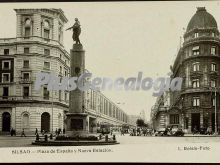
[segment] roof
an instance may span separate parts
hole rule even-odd
[[[205,7],[197,7],[197,11],[191,19],[189,23],[188,22],[187,31],[188,32],[196,28],[204,29],[209,28],[217,28],[217,23],[215,19],[211,14],[206,11]]]

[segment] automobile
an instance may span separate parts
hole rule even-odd
[[[172,135],[170,136],[184,136],[184,133],[182,129],[181,128],[177,128],[179,129],[172,130]]]
[[[165,133],[166,128],[160,128],[155,132],[155,136],[164,136],[164,131]]]

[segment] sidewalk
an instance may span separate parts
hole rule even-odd
[[[220,135],[209,135],[197,134],[193,134],[195,135],[191,134],[184,134],[184,137],[220,137]]]

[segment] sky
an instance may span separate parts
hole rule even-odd
[[[207,11],[214,16],[219,26],[220,22],[220,1],[182,1],[178,2],[158,1],[156,2],[80,2],[66,3],[62,2],[56,3],[2,3],[0,6],[0,18],[1,22],[0,31],[0,38],[10,38],[16,36],[16,15],[13,9],[18,8],[61,8],[69,21],[65,26],[65,28],[72,26],[76,17],[78,18],[81,24],[82,31],[80,37],[80,39],[86,52],[86,67],[93,75],[93,77],[109,77],[114,80],[117,77],[124,77],[125,79],[129,77],[136,77],[139,72],[143,72],[143,77],[151,77],[155,80],[158,77],[166,77],[170,70],[170,66],[174,61],[181,42],[180,38],[184,33],[184,28],[186,29],[188,23],[197,10],[196,7],[206,7]],[[147,118],[149,121],[151,108],[154,105],[156,98],[152,96],[153,90],[145,91],[103,91],[103,93],[120,107],[128,114],[135,115],[139,115],[143,109]],[[72,31],[64,31],[64,46],[68,52],[72,47]]]

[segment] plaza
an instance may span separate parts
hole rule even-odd
[[[117,147],[120,146],[123,148],[124,145],[128,146],[139,145],[146,145],[170,144],[187,144],[191,143],[196,144],[213,143],[220,142],[220,138],[219,137],[209,136],[194,136],[174,137],[165,137],[145,136],[130,136],[127,134],[124,135],[126,136],[122,136],[118,134],[116,136],[117,141],[120,143]],[[30,137],[21,137],[17,136],[17,137],[4,136],[0,136],[0,146],[3,147],[38,147],[30,144],[35,140],[35,137],[34,136]],[[113,148],[115,147],[114,145]]]

